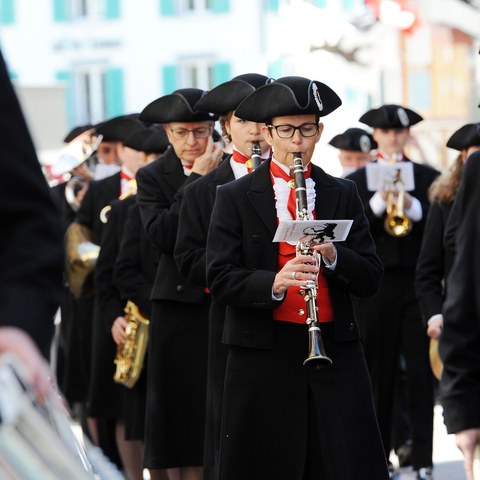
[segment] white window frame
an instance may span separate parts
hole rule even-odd
[[[106,114],[105,87],[106,67],[102,64],[88,64],[84,65],[79,65],[75,66],[72,72],[73,80],[74,115],[76,124],[97,123],[105,119]]]
[[[201,57],[197,58],[188,58],[180,60],[179,64],[180,70],[180,81],[182,86],[186,86],[194,88],[200,88],[206,90],[213,88],[214,79],[213,78],[214,60],[210,57]]]

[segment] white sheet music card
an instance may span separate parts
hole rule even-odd
[[[413,169],[413,164],[410,162],[399,162],[394,164],[380,163],[369,163],[366,167],[366,171],[367,187],[369,191],[376,191],[380,190],[389,191],[400,191],[398,190],[410,191],[415,188]]]
[[[326,241],[330,242],[343,241],[346,239],[350,230],[353,220],[308,220],[304,221],[298,220],[289,220],[281,221],[278,226],[272,242],[286,242],[295,243],[299,241],[307,243],[320,243]]]

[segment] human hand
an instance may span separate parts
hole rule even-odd
[[[430,338],[434,339],[438,339],[440,336],[442,332],[443,326],[443,316],[438,316],[430,321],[427,328],[427,334]]]
[[[288,261],[275,277],[273,285],[273,295],[279,295],[285,293],[288,288],[292,286],[296,286],[300,287],[305,286],[306,280],[316,280],[319,271],[319,267],[315,263],[310,255],[299,255]]]
[[[223,153],[221,146],[217,143],[214,143],[212,137],[210,137],[205,151],[202,155],[196,158],[192,167],[191,172],[202,176],[208,173],[212,170],[217,167],[222,157]]]
[[[473,466],[474,452],[476,445],[480,443],[480,428],[476,428],[474,429],[470,429],[458,432],[455,434],[455,438],[457,447],[461,450],[464,457],[464,466],[466,474],[467,480],[474,480],[473,471]]]
[[[0,327],[0,353],[10,353],[17,357],[25,368],[26,374],[32,383],[39,402],[43,404],[46,398],[53,399],[58,398],[58,393],[53,381],[53,375],[48,364],[29,335],[24,331],[16,327]]]
[[[128,324],[127,320],[122,316],[118,316],[115,320],[111,328],[112,337],[117,345],[121,345],[125,344],[127,337],[126,331]]]
[[[322,255],[323,258],[327,260],[330,265],[335,263],[337,256],[337,251],[335,246],[333,242],[321,242],[323,243],[313,245],[313,249]]]

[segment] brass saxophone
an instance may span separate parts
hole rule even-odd
[[[332,364],[332,360],[327,355],[324,348],[318,316],[317,295],[317,280],[307,280],[306,284],[303,288],[307,311],[307,318],[309,351],[308,356],[303,363],[304,366],[314,369],[319,369]],[[308,209],[306,185],[304,174],[304,168],[302,160],[301,153],[294,153],[293,168],[294,182],[297,205],[297,220],[305,221],[308,220]],[[312,256],[313,263],[319,266],[320,259],[316,251],[313,250],[310,243],[298,241],[296,247],[296,255],[307,255]]]
[[[149,326],[149,319],[145,318],[140,312],[137,306],[133,302],[129,300],[125,308],[125,317],[128,323],[126,330],[127,338],[124,344],[118,346],[114,363],[117,366],[114,374],[114,381],[130,388],[134,386],[140,376],[144,361],[148,342]]]

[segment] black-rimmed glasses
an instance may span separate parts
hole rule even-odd
[[[176,139],[181,140],[187,138],[191,131],[196,139],[201,139],[206,138],[212,134],[213,127],[199,127],[192,129],[180,128],[170,129],[173,135]]]
[[[277,135],[281,138],[290,138],[294,136],[296,129],[300,132],[301,136],[306,138],[315,136],[319,131],[319,125],[316,123],[305,123],[299,126],[295,126],[286,124],[282,125],[266,125],[270,128],[275,128]]]

